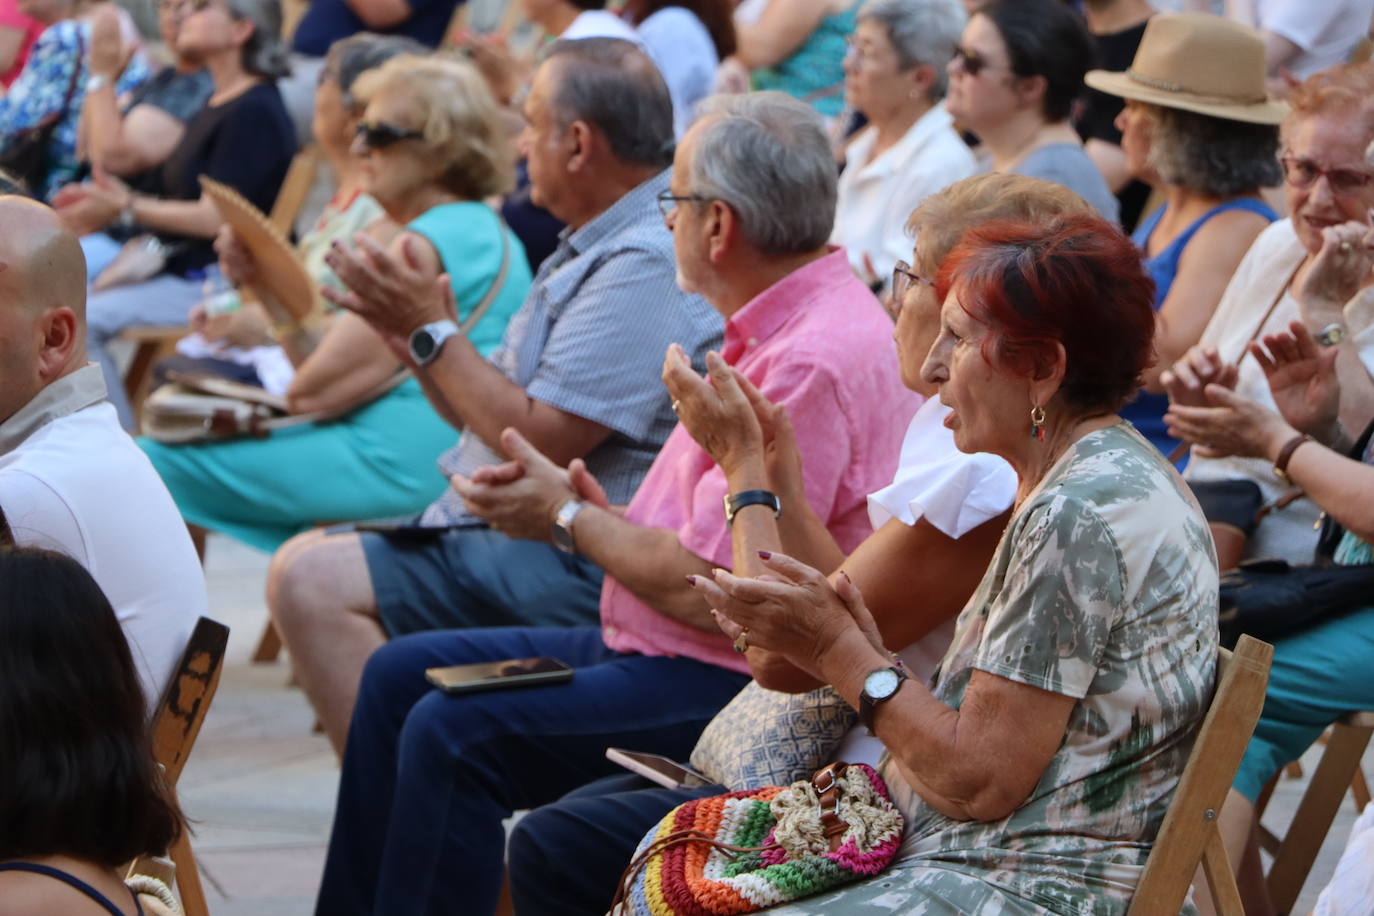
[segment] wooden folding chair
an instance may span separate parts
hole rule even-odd
[[[227,646],[229,627],[202,616],[198,621],[159,705],[153,721],[153,743],[155,760],[163,767],[167,785],[174,790],[217,689]],[[185,916],[208,916],[208,909],[188,834],[183,832],[170,851],[170,856],[176,867],[176,882]]]
[[[1293,908],[1347,791],[1353,796],[1357,810],[1362,810],[1370,801],[1369,790],[1359,764],[1374,732],[1374,711],[1348,713],[1334,724],[1325,741],[1325,748],[1285,835],[1281,839],[1267,829],[1261,828],[1261,846],[1275,857],[1265,879],[1271,901],[1278,912],[1288,912]]]
[[[153,368],[160,361],[175,352],[175,345],[189,332],[184,325],[168,326],[132,326],[119,333],[118,339],[133,342],[134,353],[124,377],[125,392],[137,418],[140,406],[151,386]],[[284,234],[289,236],[317,174],[321,159],[319,148],[311,144],[299,151],[293,158],[268,218]]]
[[[1237,885],[1216,822],[1263,706],[1273,646],[1243,634],[1234,652],[1218,650],[1217,688],[1133,898],[1128,916],[1177,916],[1201,864],[1219,916],[1245,916]]]

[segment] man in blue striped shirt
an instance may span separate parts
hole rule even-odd
[[[524,105],[528,125],[522,139],[536,203],[568,223],[557,250],[543,263],[522,309],[511,319],[500,347],[485,360],[453,325],[444,281],[391,260],[376,246],[335,250],[329,262],[352,292],[340,303],[366,318],[380,333],[411,353],[411,366],[435,407],[463,433],[457,445],[438,460],[446,478],[505,460],[498,435],[510,426],[561,465],[581,457],[615,503],[627,503],[676,422],[658,375],[667,345],[680,342],[702,367],[704,354],[721,341],[722,318],[705,300],[678,289],[672,239],[655,200],[668,186],[674,139],[670,96],[652,63],[629,42],[590,38],[552,45]],[[603,572],[593,562],[542,543],[512,539],[484,527],[450,490],[422,515],[418,526],[393,533],[304,534],[283,546],[274,559],[268,585],[268,602],[299,677],[337,751],[342,751],[363,663],[390,636],[438,628],[517,624],[584,625],[596,623]]]

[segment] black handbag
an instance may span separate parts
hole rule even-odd
[[[43,187],[49,168],[49,152],[54,132],[70,110],[85,57],[83,41],[79,28],[77,34],[77,57],[62,105],[58,110],[45,116],[32,126],[17,131],[0,155],[0,169],[22,185],[29,195],[37,198],[42,196]]]
[[[1247,561],[1221,577],[1219,625],[1223,646],[1233,647],[1242,632],[1267,641],[1301,630],[1326,619],[1374,604],[1374,564],[1338,565],[1331,560],[1344,534],[1344,528],[1330,516],[1325,514],[1313,564],[1294,566],[1283,560],[1269,559]],[[1374,432],[1373,422],[1364,431],[1352,450],[1351,456],[1361,460]]]

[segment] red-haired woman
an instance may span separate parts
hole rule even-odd
[[[880,769],[909,820],[906,839],[894,870],[828,897],[783,908],[776,913],[919,911],[938,900],[942,911],[1028,913],[1125,913],[1211,692],[1216,651],[1216,566],[1204,518],[1174,469],[1117,412],[1133,393],[1150,356],[1153,332],[1152,287],[1131,244],[1113,225],[1091,216],[1065,216],[1046,224],[1000,221],[970,231],[939,272],[940,330],[922,371],[952,413],[945,420],[960,451],[998,454],[1020,479],[1011,520],[980,585],[958,620],[955,637],[929,688],[894,666],[857,588],[841,573],[832,579],[780,553],[765,558],[769,579],[741,579],[722,571],[693,583],[711,599],[726,634],[776,653],[838,691],[866,716],[889,752]]]

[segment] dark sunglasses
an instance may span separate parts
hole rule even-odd
[[[361,122],[357,125],[355,132],[368,149],[381,149],[403,141],[419,139],[423,137],[423,132],[417,130],[404,128],[384,122],[371,123]]]
[[[997,67],[990,64],[976,52],[966,49],[960,45],[955,45],[953,53],[952,60],[959,62],[961,69],[971,77],[976,77],[984,70],[1010,69],[1005,67]]]

